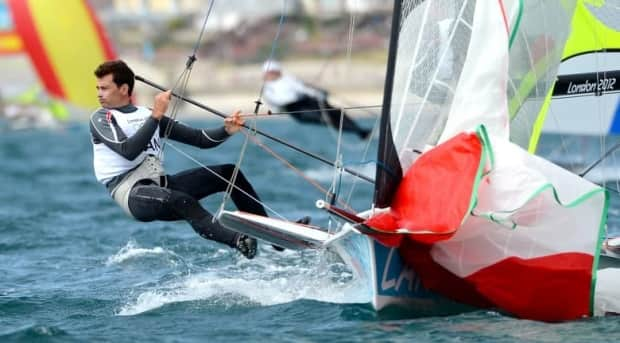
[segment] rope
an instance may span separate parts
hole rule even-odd
[[[291,163],[283,157],[262,143],[257,137],[250,135],[245,131],[241,131],[246,135],[252,140],[254,144],[255,144],[261,148],[266,152],[283,163],[287,167],[297,174],[303,179],[316,188],[323,194],[328,194],[329,191],[319,184],[319,183],[305,175],[303,171],[296,167]],[[342,200],[338,199],[339,204],[344,207],[352,211],[354,211],[350,205]]]
[[[203,37],[207,24],[215,2],[215,0],[211,0],[210,4],[199,34],[193,49],[192,55],[188,56],[184,70],[176,81],[171,90],[174,92],[178,87],[182,90],[176,92],[181,96],[173,99],[173,105],[169,115],[170,120],[164,131],[163,137],[162,148],[160,152],[160,159],[166,144],[174,148],[175,150],[196,163],[227,183],[227,187],[219,209],[218,214],[223,211],[226,203],[231,194],[233,189],[236,189],[263,206],[279,217],[284,219],[284,217],[268,206],[261,201],[253,197],[235,185],[239,171],[247,146],[247,135],[241,150],[239,157],[232,174],[230,181],[218,174],[191,156],[167,141],[173,127],[180,107],[181,101],[184,97],[194,63],[197,59],[196,55]],[[275,48],[272,47],[272,55]],[[217,216],[213,216],[214,222]]]
[[[177,98],[173,98],[172,103],[172,107],[169,112],[168,116],[170,119],[164,131],[162,138],[162,147],[159,153],[160,160],[167,144],[168,138],[176,121],[177,116],[181,101]],[[186,90],[190,74],[191,76],[191,70],[186,68],[182,73],[175,83],[172,89],[173,92],[180,85],[181,90],[179,94],[183,97]]]
[[[197,59],[196,55],[206,28],[207,23],[213,8],[215,0],[211,0],[209,6],[207,13],[204,20],[198,37],[193,48],[192,55],[188,56],[184,70],[179,76],[171,89],[173,92],[180,86],[181,91],[176,93],[180,94],[181,98],[184,98],[187,87],[193,66],[194,63]],[[165,128],[162,141],[162,147],[158,155],[161,160],[169,136],[176,121],[175,122],[180,107],[181,101],[178,97],[172,99],[172,108],[169,115],[170,120]]]
[[[285,20],[285,14],[287,10],[287,6],[288,0],[283,0],[283,6],[279,22],[276,33],[272,42],[270,53],[268,58],[266,62],[268,69],[273,60],[278,43],[281,30]],[[257,100],[255,102],[256,106],[255,107],[254,114],[258,113],[260,105],[262,104],[262,98],[264,91],[266,81],[263,79]]]
[[[353,193],[358,183],[357,177],[353,179],[353,184],[346,199],[346,203],[350,203]],[[381,117],[379,116],[378,115],[373,126],[372,131],[370,137],[374,137],[378,127],[379,127]],[[372,140],[368,139],[362,156],[362,161],[366,160],[366,158],[370,149],[370,144]]]
[[[206,28],[215,0],[212,0],[191,56],[188,57],[185,68],[173,86],[172,91],[181,88],[180,97],[176,97],[170,112],[170,121],[164,132],[162,147],[162,152],[165,145],[169,145],[179,153],[227,183],[227,187],[217,214],[222,212],[234,188],[261,205],[281,219],[286,220],[286,218],[267,205],[236,186],[236,180],[250,139],[265,151],[279,160],[309,183],[327,195],[330,191],[325,189],[315,181],[311,179],[285,159],[259,141],[256,137],[256,121],[251,129],[240,131],[246,136],[240,152],[239,157],[232,174],[230,180],[217,173],[188,154],[167,141],[173,127],[180,106],[180,100],[184,98],[194,62],[197,60],[196,55]],[[331,188],[336,195],[341,183],[343,167],[341,153],[344,109],[381,108],[381,104],[371,106],[359,106],[334,109],[321,109],[325,111],[339,110],[341,114],[337,148],[338,163],[333,166],[340,176],[336,172]],[[287,0],[283,0],[283,7],[275,37],[272,42],[268,63],[273,60],[284,22],[287,5]],[[265,80],[263,80],[256,103],[253,119],[266,116],[301,113],[304,111],[270,113],[265,115],[258,113],[265,86]],[[349,33],[348,56],[349,62],[355,19],[352,15]],[[336,198],[340,205],[350,210],[354,211],[348,203]],[[249,117],[248,114],[242,117]]]
[[[343,157],[341,151],[343,143],[342,137],[345,113],[344,109],[341,108],[339,126],[337,133],[337,151],[336,153],[337,159],[334,165],[334,174],[330,191],[333,193],[327,195],[335,198],[333,199],[326,199],[326,202],[332,204],[338,196],[342,182],[343,167],[342,162]],[[354,12],[350,13],[347,41],[346,58],[347,66],[349,66],[351,60],[352,44],[355,31],[356,16]],[[329,128],[330,126],[331,119],[326,111],[324,100],[319,102],[321,116]],[[349,203],[355,184],[355,182],[351,189],[349,196],[345,202],[345,203]],[[368,152],[369,144],[371,140],[367,140],[364,155]],[[372,129],[374,134],[374,132],[377,122],[376,122]],[[349,68],[347,67],[346,75],[349,73]],[[328,229],[331,231],[331,222]],[[332,129],[328,129],[330,133],[332,133]],[[324,72],[321,69],[321,74]]]
[[[273,112],[269,111],[268,113],[260,113],[254,114],[242,115],[242,117],[255,117],[258,119],[266,117],[270,117],[282,115],[295,115],[302,114],[308,112],[305,110],[298,110],[300,111],[278,112]],[[346,110],[364,109],[377,108],[382,108],[382,105],[363,105],[359,106],[355,106],[341,107],[330,109],[324,109],[325,112],[341,111]]]
[[[355,29],[356,16],[355,16],[354,12],[351,12],[350,17],[348,33],[347,42],[346,60],[347,62],[347,70],[345,74],[349,74],[349,68],[351,59],[352,45]],[[355,3],[357,3],[356,0]]]
[[[269,211],[274,214],[281,219],[286,220],[286,218],[270,207],[260,200],[254,197],[243,190],[234,184],[231,185],[228,179],[219,174],[208,167],[190,155],[186,153],[182,150],[178,148],[171,143],[168,145],[177,151],[177,152],[186,157],[190,160],[211,173],[223,181],[230,185],[230,187],[235,189],[239,191],[251,199],[260,204],[264,207]]]
[[[218,211],[218,216],[223,211],[232,191],[231,185],[235,184],[238,173],[244,157],[250,135],[244,132],[245,136],[245,139],[240,152],[239,157],[232,174],[229,182]],[[276,34],[272,42],[271,50],[268,62],[266,63],[271,63],[279,38],[282,26],[283,26],[287,5],[287,0],[284,0],[283,5],[282,14],[281,12],[279,23]],[[263,80],[263,84],[260,90],[258,98],[255,102],[256,104],[254,114],[258,114],[265,83]],[[252,131],[256,136],[256,121],[253,121]],[[213,216],[213,221],[215,221],[217,216]]]
[[[325,199],[328,204],[333,204],[334,200],[338,197],[338,191],[340,183],[336,184],[336,176],[339,175],[341,179],[342,169],[342,155],[341,151],[342,143],[343,123],[344,111],[341,111],[340,115],[340,119],[337,139],[336,150],[336,154],[337,158],[334,164],[334,176],[332,180],[332,184],[330,188],[330,193],[326,196],[335,198],[331,199]]]
[[[330,193],[327,194],[325,201],[330,205],[334,203],[337,198],[338,200],[338,195],[342,179],[342,156],[341,151],[342,141],[343,123],[344,111],[340,111],[340,119],[338,132],[336,154],[337,158],[334,164],[334,174],[332,179],[332,183],[330,189]],[[331,234],[332,233],[331,216],[330,217],[330,222],[328,226],[328,233]],[[322,117],[324,116],[323,111],[322,113],[323,108],[321,108]]]
[[[232,174],[226,190],[221,202],[217,215],[213,217],[212,221],[215,222],[220,213],[224,210],[227,201],[231,194],[233,189],[233,185],[235,185],[236,181],[245,153],[247,147],[248,139],[249,135],[247,133],[245,136],[244,142],[240,151],[237,163],[236,163]]]
[[[357,147],[357,144],[345,144],[342,140],[341,136],[343,127],[342,126],[345,114],[345,108],[339,108],[333,110],[326,108],[327,99],[319,99],[320,114],[323,121],[327,125],[328,130],[339,146],[343,144],[349,149]],[[354,12],[350,12],[349,23],[347,36],[346,53],[346,65],[349,66],[351,59],[352,46],[355,30],[356,20],[356,16]],[[336,110],[340,112],[340,126],[339,130],[332,129],[336,126],[327,112]],[[327,60],[323,65],[320,74],[322,74],[327,64]],[[349,75],[349,70],[348,66],[345,75]]]

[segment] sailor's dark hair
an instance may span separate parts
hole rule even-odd
[[[128,84],[128,95],[131,96],[133,91],[135,74],[127,65],[124,61],[120,60],[112,60],[104,62],[98,66],[94,73],[97,78],[101,78],[109,74],[112,74],[114,83],[120,88],[123,84]]]

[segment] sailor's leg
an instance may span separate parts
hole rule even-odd
[[[156,220],[172,221],[176,220],[185,219],[178,214],[170,204],[170,200],[172,196],[170,190],[156,185],[137,185],[130,191],[129,200],[129,208],[134,218],[140,221],[148,222]]]
[[[330,120],[330,125],[338,130],[340,125],[340,119],[342,118],[342,123],[343,131],[346,131],[356,133],[359,137],[363,139],[367,138],[371,130],[365,129],[360,126],[352,119],[348,116],[346,112],[341,114],[341,110],[333,107],[332,105],[327,102],[323,102],[323,108],[325,113]]]
[[[297,121],[304,123],[315,124],[320,124],[324,123],[320,110],[318,103],[315,99],[306,96],[295,102],[288,104],[284,107],[286,112],[293,112],[289,115]]]
[[[232,164],[209,166],[210,171],[204,168],[197,168],[189,170],[168,177],[169,187],[172,189],[188,193],[197,199],[201,199],[211,194],[227,191],[228,183],[232,176],[235,166]],[[239,210],[260,215],[267,216],[265,209],[260,203],[260,198],[252,186],[241,171],[239,171],[235,181],[235,186],[231,192],[231,198],[236,206]],[[219,177],[213,174],[211,171],[216,173]]]
[[[161,187],[154,185],[140,185],[133,188],[130,193],[129,202],[129,207],[134,217],[138,220],[142,221],[165,220],[178,220],[183,219],[187,220],[195,231],[204,238],[228,245],[229,246],[237,249],[248,258],[253,258],[256,253],[256,241],[248,237],[222,227],[219,223],[213,221],[212,215],[199,204],[198,200],[186,193]]]
[[[210,171],[204,168],[197,168],[185,171],[168,177],[168,186],[172,189],[186,192],[197,199],[201,199],[211,194],[226,191],[235,167],[232,163],[223,165],[209,166]],[[260,198],[242,172],[239,171],[235,181],[235,187],[231,192],[231,197],[237,208],[242,211],[264,216],[268,216],[264,208],[260,202]],[[310,217],[303,217],[299,222],[306,224],[310,221]],[[279,251],[284,249],[274,246]],[[219,176],[214,175],[211,170]]]

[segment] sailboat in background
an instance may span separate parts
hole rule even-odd
[[[560,67],[558,79],[551,95],[547,97],[537,120],[537,131],[542,125],[542,131],[547,134],[541,137],[542,145],[536,139],[530,142],[530,151],[546,156],[553,161],[579,174],[583,173],[594,162],[591,157],[611,153],[587,173],[586,178],[603,185],[609,183],[612,189],[618,187],[614,184],[620,179],[619,167],[620,162],[615,154],[614,146],[620,138],[620,15],[617,9],[620,2],[578,2],[573,21],[571,34],[566,44]],[[546,151],[540,151],[539,146],[552,147]]]
[[[528,151],[540,132],[539,115],[552,91],[575,14],[586,8],[587,1],[484,1],[462,0],[438,1],[396,0],[395,4],[382,115],[374,199],[369,210],[356,215],[321,201],[318,205],[346,222],[338,232],[331,234],[319,228],[236,212],[222,211],[218,219],[225,226],[289,248],[310,248],[325,247],[336,252],[365,283],[369,301],[377,311],[393,305],[409,308],[411,316],[444,315],[479,308],[492,308],[523,318],[550,321],[570,320],[601,313],[620,311],[617,283],[620,261],[601,256],[602,243],[605,236],[609,195],[605,189]],[[598,271],[602,266],[615,268]]]
[[[13,88],[13,94],[4,93],[4,114],[13,122],[24,122],[26,127],[34,127],[47,126],[67,120],[72,109],[89,110],[98,106],[94,84],[88,76],[101,61],[115,59],[116,55],[102,25],[86,0],[73,0],[63,1],[62,6],[50,1],[28,0],[8,0],[0,2],[0,9],[2,13],[4,34],[0,38],[0,55],[27,55],[41,85],[6,85],[2,88]]]
[[[620,15],[618,10],[619,2],[609,1],[604,2],[588,1],[579,1],[572,22],[572,30],[563,52],[558,80],[552,92],[553,104],[548,96],[539,116],[538,123],[544,123],[542,132],[576,135],[620,135]]]

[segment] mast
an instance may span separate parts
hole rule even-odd
[[[392,94],[399,33],[400,29],[400,20],[401,16],[402,0],[394,0],[390,41],[388,56],[381,117],[377,164],[375,182],[374,202],[375,206],[380,208],[389,206],[395,191],[402,177],[402,171],[397,152],[394,146],[390,120]]]

